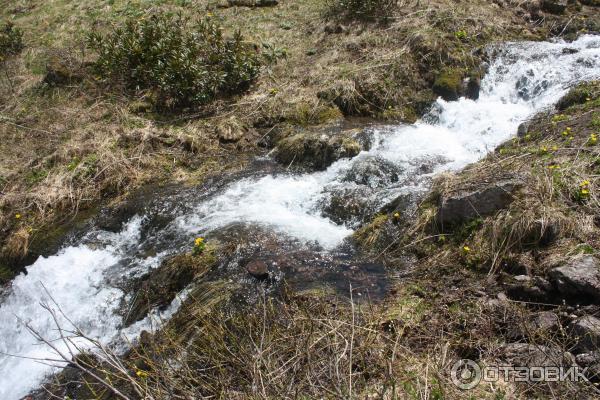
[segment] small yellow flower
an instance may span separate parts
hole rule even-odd
[[[19,213],[15,214],[15,219],[19,219],[23,216]]]
[[[580,194],[581,192],[581,195],[585,196],[589,195],[590,191],[587,189],[581,189]]]
[[[146,378],[148,377],[148,373],[145,371],[139,370],[139,368],[136,372],[136,375],[141,378]]]
[[[208,18],[209,16],[209,18],[214,16],[214,14],[210,12],[209,11],[206,15]]]
[[[580,187],[584,188],[590,185],[590,181],[589,180],[585,180],[581,182]]]
[[[588,140],[588,145],[593,145],[597,144],[598,140],[597,134],[591,134]]]
[[[558,151],[558,146],[554,145],[552,148],[553,153],[554,152]]]
[[[204,238],[203,237],[199,237],[195,239],[195,245],[197,246],[201,245],[204,242]]]
[[[571,131],[571,127],[567,127],[566,130],[570,132]]]
[[[401,213],[398,212],[394,213],[393,217],[396,219],[399,219],[401,215],[399,214]]]
[[[590,102],[588,101],[591,101],[591,99],[592,98],[588,97],[587,96],[586,101]]]
[[[462,249],[464,253],[469,253],[471,250],[472,249],[468,246],[464,246]]]

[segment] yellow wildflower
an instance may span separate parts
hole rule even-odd
[[[586,187],[590,185],[590,181],[589,180],[585,180],[581,182],[580,187],[584,188],[585,187]]]
[[[204,242],[204,238],[203,237],[199,237],[195,239],[195,245],[197,246],[201,245]]]
[[[20,219],[22,217],[20,213],[16,213],[18,214],[15,214],[15,219]]]
[[[464,253],[469,253],[471,250],[472,249],[468,246],[464,246],[462,249]]]

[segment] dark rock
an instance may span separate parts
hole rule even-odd
[[[588,315],[577,319],[569,325],[571,334],[577,342],[575,346],[578,351],[583,352],[598,350],[600,346],[600,319],[590,315]]]
[[[543,10],[550,13],[557,14],[563,14],[566,9],[568,5],[568,1],[566,0],[543,0],[541,6],[542,10]]]
[[[266,262],[261,260],[253,260],[246,264],[246,269],[248,273],[257,279],[262,280],[266,280],[269,276],[268,266]]]
[[[579,52],[579,50],[574,48],[564,48],[562,51],[563,54],[574,54]]]
[[[370,213],[369,200],[369,188],[344,188],[333,193],[323,206],[323,216],[329,218],[334,222],[338,224],[342,224],[354,221],[362,222]]]
[[[350,158],[359,154],[361,150],[361,145],[348,134],[339,134],[332,136],[324,134],[299,133],[294,135],[287,137],[279,141],[275,153],[275,159],[281,163],[288,165],[298,164],[316,169],[321,170],[326,168],[339,159],[344,158]]]
[[[530,127],[531,125],[530,121],[525,121],[519,125],[517,132],[517,136],[520,138],[522,138],[526,136],[529,132]]]
[[[512,193],[522,186],[522,182],[517,179],[506,179],[495,183],[484,188],[466,192],[462,192],[446,196],[441,196],[438,209],[437,217],[437,222],[442,228],[454,226],[468,221],[475,218],[489,215],[508,206],[513,201],[513,197]]]
[[[531,328],[536,331],[543,331],[545,332],[553,330],[559,327],[560,323],[560,319],[556,313],[549,311],[543,311],[545,312],[540,312],[535,315],[531,322]]]
[[[574,364],[575,360],[574,356],[570,353],[562,351],[560,348],[553,346],[546,346],[524,343],[511,343],[506,345],[502,349],[504,359],[512,365],[519,366],[569,366]]]
[[[550,277],[559,292],[566,296],[575,296],[579,297],[586,296],[590,297],[593,301],[600,301],[600,261],[592,255],[586,255],[586,256],[574,258],[567,265],[556,268],[550,271]]]
[[[160,309],[167,307],[179,292],[195,279],[207,273],[212,267],[214,263],[214,259],[209,255],[203,256],[195,256],[184,254],[172,258],[162,263],[161,266],[151,271],[134,284],[137,288],[124,319],[124,325],[128,326],[135,322],[144,318],[150,310],[156,307]]]
[[[389,186],[390,184],[398,182],[400,171],[398,167],[392,163],[384,159],[376,157],[369,157],[354,164],[346,174],[342,181],[352,182],[372,188],[376,188]]]
[[[481,80],[479,76],[473,76],[465,80],[465,86],[463,90],[465,97],[473,100],[478,100],[481,87]]]
[[[551,284],[542,278],[535,277],[532,279],[518,278],[523,276],[516,276],[507,285],[506,292],[508,296],[514,299],[526,301],[546,302],[550,302]]]
[[[462,83],[462,73],[458,70],[448,70],[441,73],[436,79],[433,85],[432,89],[434,93],[440,96],[447,101],[454,101],[458,99],[462,93],[463,86]]]

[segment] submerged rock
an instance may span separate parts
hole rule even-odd
[[[246,263],[246,269],[250,275],[259,280],[266,280],[269,276],[268,266],[266,262],[261,260],[254,260]]]
[[[398,182],[401,171],[399,167],[395,165],[391,162],[379,157],[369,157],[354,164],[346,174],[342,180],[348,182],[353,182],[360,185],[364,185],[373,188],[386,187],[393,183]]]
[[[512,179],[501,180],[481,189],[456,193],[446,196],[441,196],[439,203],[437,215],[437,222],[442,228],[460,224],[475,218],[492,214],[497,211],[506,207],[513,201],[513,197],[512,193],[522,186],[522,182],[516,178]]]
[[[550,271],[550,276],[557,290],[562,294],[566,296],[585,296],[590,297],[595,301],[600,301],[600,261],[593,256],[589,255],[588,256],[580,257],[573,259],[563,266],[554,269]]]

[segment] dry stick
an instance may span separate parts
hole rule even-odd
[[[25,326],[28,331],[39,341],[45,344],[53,350],[57,354],[68,364],[73,364],[81,371],[88,374],[101,383],[110,390],[117,396],[124,400],[131,400],[122,393],[116,388],[108,382],[103,379],[92,371],[86,368],[80,364],[78,360],[74,359],[71,359],[62,352],[50,341],[44,338],[39,331],[34,328],[28,323],[26,323]],[[59,334],[62,336],[62,333]]]
[[[351,336],[349,354],[349,399],[353,398],[352,397],[352,368],[353,348],[355,321],[355,315],[353,297],[352,288],[352,284],[350,284],[350,298],[352,317]]]

